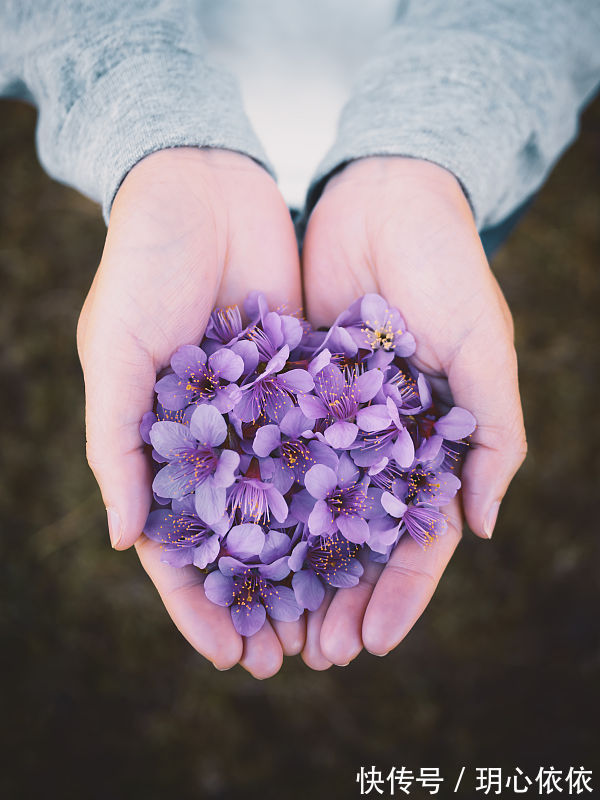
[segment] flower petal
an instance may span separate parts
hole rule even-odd
[[[415,453],[413,442],[409,432],[406,428],[402,428],[399,432],[396,440],[392,448],[392,453],[393,457],[400,467],[408,468],[412,465]]]
[[[455,405],[446,415],[442,417],[435,423],[434,430],[446,439],[453,441],[457,441],[464,438],[475,431],[476,421],[473,415],[465,409]]]
[[[149,435],[152,445],[156,451],[166,458],[174,458],[179,450],[196,447],[196,440],[188,427],[176,422],[166,421],[160,421],[155,423],[150,430]]]
[[[356,483],[359,477],[359,471],[354,463],[348,454],[345,452],[340,456],[337,474],[338,478],[338,485],[342,487],[347,487]]]
[[[372,369],[360,375],[356,378],[356,387],[358,399],[361,403],[367,402],[373,399],[382,386],[383,380],[383,372],[378,369]]]
[[[301,522],[307,523],[315,504],[315,499],[306,490],[302,490],[293,495],[291,503],[291,512],[296,519]]]
[[[224,488],[219,487],[215,487],[211,479],[208,479],[203,483],[197,486],[195,493],[195,501],[196,513],[208,526],[217,523],[223,516],[225,512],[226,502],[226,492]]]
[[[243,606],[236,604],[231,607],[231,617],[234,627],[239,634],[243,636],[251,636],[259,631],[263,626],[266,619],[266,611],[263,605],[257,599],[249,604]]]
[[[249,375],[255,371],[259,361],[259,354],[257,346],[255,343],[246,339],[242,339],[234,343],[231,347],[231,351],[240,356],[244,363],[244,374]]]
[[[336,449],[345,449],[351,446],[355,440],[358,432],[358,426],[353,423],[345,421],[337,421],[328,427],[324,432],[324,436],[328,444]]]
[[[220,378],[232,382],[237,380],[242,374],[244,370],[244,362],[242,358],[231,350],[227,348],[221,348],[208,357],[208,363],[213,372]]]
[[[304,482],[305,487],[312,496],[319,500],[323,499],[337,487],[338,478],[336,474],[331,468],[321,464],[316,464],[307,471]]]
[[[356,558],[349,563],[346,569],[339,569],[324,577],[328,584],[337,588],[350,588],[358,584],[360,577],[364,571],[361,563]]]
[[[223,417],[216,408],[207,404],[203,404],[198,406],[191,416],[190,423],[190,430],[199,442],[207,446],[216,446],[221,444],[225,440],[227,433],[227,426]]]
[[[166,409],[172,411],[178,411],[184,409],[191,401],[194,396],[194,389],[187,390],[188,383],[187,380],[181,378],[175,374],[170,373],[156,382],[155,389],[159,403]]]
[[[323,600],[325,593],[325,588],[322,582],[316,574],[311,570],[302,570],[294,575],[292,579],[292,585],[297,603],[302,607],[310,611],[316,611],[320,606]]]
[[[402,518],[407,509],[407,505],[397,498],[390,492],[383,492],[381,499],[381,504],[389,515],[393,518],[398,519]]]
[[[383,297],[375,293],[366,293],[362,299],[360,305],[360,314],[363,322],[374,330],[384,325],[389,312],[389,308],[387,303]]]
[[[308,541],[299,541],[294,547],[288,561],[289,566],[292,571],[297,572],[302,569],[308,550]]]
[[[308,417],[312,419],[318,419],[326,417],[328,415],[328,411],[321,399],[312,395],[298,395],[298,404],[303,413]]]
[[[224,541],[229,554],[241,560],[246,560],[258,555],[263,549],[265,542],[265,534],[260,526],[252,523],[245,523],[231,528]]]
[[[308,525],[310,532],[314,535],[328,535],[332,533],[336,527],[333,519],[333,515],[327,504],[324,500],[317,500],[308,518]]]
[[[275,486],[272,485],[267,491],[267,497],[270,510],[278,522],[284,522],[288,515],[288,506],[282,494]]]
[[[340,532],[347,540],[358,544],[362,544],[368,540],[369,536],[369,527],[367,521],[357,516],[347,516],[339,515],[335,521]]]
[[[241,389],[235,384],[232,384],[222,387],[217,390],[214,398],[211,403],[220,413],[227,413],[235,408],[242,396]]]
[[[314,381],[309,372],[303,369],[294,369],[280,374],[278,379],[280,384],[285,388],[295,393],[301,393],[305,394],[311,391],[314,387]]]
[[[220,541],[218,535],[213,535],[197,546],[193,551],[193,564],[201,569],[207,568],[207,565],[215,561],[219,554],[220,548]]]
[[[390,425],[391,420],[389,412],[386,405],[379,404],[375,404],[361,409],[357,412],[356,419],[359,428],[364,431],[370,432],[374,432],[382,430]]]
[[[258,567],[258,571],[261,576],[266,579],[279,581],[286,577],[289,573],[290,569],[287,556],[282,556],[271,563],[259,565]]]
[[[270,616],[274,619],[282,621],[295,621],[301,616],[303,609],[298,605],[293,590],[288,587],[279,585],[269,585],[268,590],[261,591],[261,596]]]
[[[207,575],[204,582],[204,591],[208,599],[215,604],[223,606],[228,606],[232,604],[234,596],[234,582],[233,578],[222,574],[219,570],[215,570]]]
[[[170,463],[159,470],[154,479],[152,486],[154,492],[159,496],[165,498],[181,498],[194,491],[198,484],[198,478],[195,472],[193,464],[185,463]]]
[[[235,477],[235,473],[240,461],[240,457],[237,452],[229,450],[222,450],[218,464],[213,477],[213,483],[215,487],[222,488],[226,488],[233,484]]]
[[[406,357],[413,355],[416,349],[416,342],[413,335],[409,331],[404,331],[402,334],[394,336],[394,350],[397,356]]]
[[[260,457],[264,457],[269,456],[272,451],[278,448],[281,442],[281,433],[278,425],[272,424],[268,424],[259,428],[256,432],[253,444],[253,451]]]
[[[285,532],[273,530],[266,535],[263,548],[260,553],[260,559],[264,564],[268,564],[284,556],[288,556],[290,551],[291,543],[290,537]]]
[[[171,359],[171,367],[178,376],[186,379],[193,375],[197,375],[202,372],[202,369],[206,363],[206,355],[200,347],[193,345],[183,345],[176,350]]]
[[[302,340],[303,334],[303,329],[300,320],[289,315],[281,315],[281,326],[285,342],[286,342],[292,351],[299,345]]]

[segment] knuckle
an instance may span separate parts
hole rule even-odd
[[[388,562],[387,569],[402,578],[421,583],[428,583],[433,591],[437,586],[439,578],[427,569],[420,567],[411,566],[410,564],[405,562],[401,563],[394,563]]]

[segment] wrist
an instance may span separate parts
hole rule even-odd
[[[473,215],[469,202],[460,182],[451,172],[435,163],[426,160],[399,156],[371,156],[351,161],[329,179],[322,192],[321,198],[338,191],[359,193],[364,197],[378,198],[395,205],[404,201],[408,204],[403,210],[407,213],[420,209],[425,210],[434,206],[441,206],[465,219],[470,224],[474,224]]]

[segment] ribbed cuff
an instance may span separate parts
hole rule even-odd
[[[479,229],[502,220],[542,183],[554,162],[577,132],[577,99],[566,76],[556,76],[535,58],[476,33],[461,31],[418,31],[410,28],[392,32],[387,38],[381,55],[364,68],[353,95],[342,113],[337,140],[320,165],[308,193],[307,212],[314,206],[327,179],[347,163],[358,158],[381,155],[398,155],[431,161],[451,172],[460,182],[472,208]]]
[[[154,51],[127,58],[97,80],[60,119],[55,112],[46,113],[42,104],[37,136],[40,160],[51,175],[101,203],[104,217],[107,223],[117,190],[132,167],[150,153],[166,148],[188,146],[223,148],[248,155],[273,174],[272,169],[245,113],[237,85],[229,74],[210,66],[196,54],[171,49],[165,52]]]

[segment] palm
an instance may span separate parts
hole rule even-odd
[[[435,166],[398,158],[358,160],[329,182],[309,221],[303,254],[303,269],[309,317],[316,324],[328,324],[359,295],[377,291],[400,310],[417,342],[416,365],[427,374],[441,398],[463,405],[476,413],[480,441],[493,449],[499,408],[514,415],[515,431],[522,422],[518,405],[496,376],[497,395],[490,400],[487,371],[478,366],[486,347],[492,355],[508,341],[505,362],[507,376],[517,371],[511,360],[510,315],[501,293],[488,268],[468,206],[455,179]],[[426,553],[406,535],[401,539],[385,569],[369,563],[359,586],[337,592],[327,609],[316,613],[308,620],[305,659],[314,666],[348,662],[365,646],[378,655],[387,652],[405,636],[426,606],[461,536],[462,518],[460,503],[457,499],[446,510],[450,523],[447,534]],[[495,487],[484,486],[488,475],[499,466],[484,458],[485,449],[471,452],[465,470],[466,511],[472,528],[481,534],[481,504]]]
[[[107,506],[119,507],[123,533],[120,547],[135,543],[140,558],[177,626],[194,647],[221,668],[240,661],[256,675],[271,674],[281,661],[282,652],[296,652],[303,642],[303,623],[278,625],[277,634],[269,624],[253,638],[245,641],[233,629],[228,610],[211,604],[204,595],[201,573],[193,567],[174,569],[160,562],[160,545],[139,536],[149,509],[151,474],[139,434],[139,422],[143,413],[152,407],[154,380],[179,345],[199,342],[213,306],[241,302],[250,290],[260,287],[273,303],[300,308],[299,269],[295,238],[289,215],[274,185],[263,169],[242,155],[217,151],[178,150],[161,152],[140,163],[128,177],[116,197],[103,259],[83,309],[77,338],[85,374],[89,461],[99,480]]]

